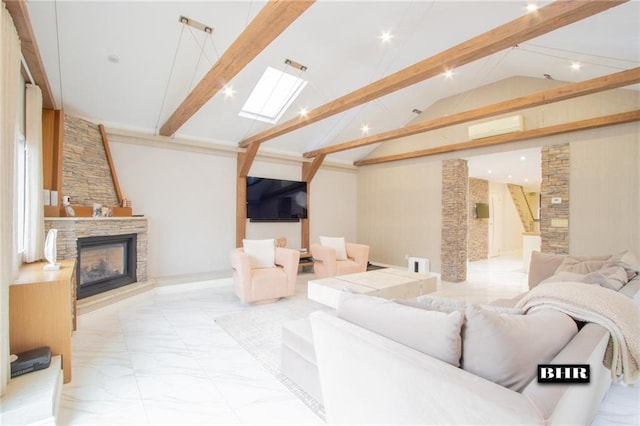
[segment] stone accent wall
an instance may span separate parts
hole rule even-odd
[[[488,229],[489,219],[476,219],[476,203],[483,203],[488,204],[489,200],[489,182],[483,179],[469,178],[468,229],[468,238],[467,242],[468,258],[469,262],[488,258]]]
[[[45,218],[45,232],[52,228],[58,229],[57,246],[58,259],[77,258],[77,239],[84,237],[116,235],[137,234],[136,241],[137,262],[136,275],[139,282],[147,281],[147,261],[148,239],[147,234],[148,222],[146,218],[116,217],[112,218]]]
[[[468,212],[468,168],[466,160],[457,159],[443,161],[442,166],[442,217],[441,260],[441,279],[445,281],[458,282],[466,280],[467,266],[467,234]]]
[[[545,253],[569,254],[569,212],[570,158],[570,147],[569,143],[542,147],[541,166],[542,171],[540,223],[541,245],[541,251]],[[561,198],[561,204],[552,204],[552,198]]]
[[[61,195],[69,195],[71,199],[71,205],[77,205],[90,206],[97,203],[107,206],[118,206],[118,201],[100,133],[97,125],[88,121],[76,117],[65,115],[64,132],[63,165],[62,170],[63,178]]]

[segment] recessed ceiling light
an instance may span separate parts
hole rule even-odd
[[[488,174],[492,174],[492,170],[488,170],[487,174],[488,172]]]
[[[574,70],[580,70],[581,68],[581,64],[577,62],[573,62],[571,65],[571,69]]]
[[[119,63],[120,59],[118,55],[116,54],[109,54],[107,57],[108,61],[115,64]]]
[[[512,178],[512,175],[510,174],[509,173],[508,178]]]
[[[390,31],[383,31],[379,37],[383,43],[389,43],[393,37],[393,36]]]
[[[538,9],[537,5],[533,3],[529,3],[526,7],[527,12],[534,12]]]
[[[366,124],[364,124],[361,126],[361,130],[363,134],[365,134],[369,133],[370,129],[368,125]]]
[[[447,70],[444,74],[445,78],[449,79],[453,77],[453,70]]]
[[[525,161],[526,159],[526,158],[524,155],[520,157],[520,161]]]
[[[225,85],[223,89],[223,93],[225,97],[226,98],[230,98],[234,96],[235,92],[235,91],[232,86],[228,85]]]
[[[526,177],[524,180],[524,182],[528,182],[529,181]]]
[[[302,117],[306,117],[308,115],[308,111],[307,108],[302,107],[299,112],[299,115]]]

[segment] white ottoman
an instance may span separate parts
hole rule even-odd
[[[301,387],[307,393],[314,398],[320,403],[322,403],[322,396],[313,342],[312,330],[310,322],[308,318],[288,322],[283,325],[282,336],[281,365],[281,372]]]

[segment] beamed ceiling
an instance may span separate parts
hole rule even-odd
[[[640,57],[640,1],[567,1],[561,2],[493,1],[216,1],[204,2],[154,1],[32,1],[6,2],[14,18],[21,13],[17,25],[22,36],[24,56],[36,80],[49,79],[44,98],[60,110],[120,130],[247,148],[247,170],[256,151],[268,151],[315,159],[312,171],[324,158],[343,163],[372,164],[381,161],[371,154],[381,144],[398,138],[614,88],[638,89]],[[564,85],[516,99],[503,100],[468,111],[456,111],[425,121],[413,110],[424,111],[440,100],[514,76],[557,80]],[[270,124],[237,115],[267,66],[302,76],[309,82],[278,123]],[[587,128],[638,120],[637,111],[624,116],[599,117],[597,122],[579,122],[568,126]],[[523,139],[572,130],[566,127],[525,132]],[[181,15],[213,29],[211,33],[179,21]],[[425,150],[407,153],[388,160],[433,154]],[[285,64],[287,58],[305,66],[304,72]],[[537,3],[538,11],[526,12],[527,3]],[[467,141],[459,141],[459,150],[475,146]],[[392,37],[386,42],[380,37],[385,31]],[[570,67],[573,62],[582,64],[578,71]],[[232,87],[232,97],[224,92],[225,87]],[[304,118],[298,114],[303,108],[309,111]],[[369,127],[368,135],[362,132],[363,124]],[[42,62],[44,74],[34,64]],[[442,74],[452,69],[451,78]]]

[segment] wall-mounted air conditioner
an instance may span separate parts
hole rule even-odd
[[[516,115],[469,126],[468,131],[469,139],[476,139],[516,132],[522,132],[524,129],[524,121],[522,115]]]

